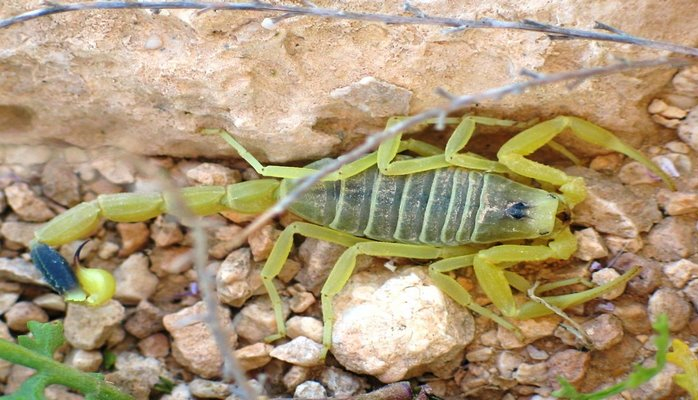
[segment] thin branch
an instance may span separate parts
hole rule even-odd
[[[263,2],[231,3],[183,1],[160,2],[156,1],[126,2],[120,1],[97,1],[66,4],[51,3],[43,8],[32,10],[15,16],[0,20],[0,29],[23,22],[50,15],[74,11],[122,9],[150,9],[154,10],[173,9],[184,9],[242,11],[279,12],[296,16],[311,16],[315,17],[409,25],[433,25],[451,27],[450,32],[479,28],[508,29],[541,32],[556,38],[560,37],[624,43],[689,55],[698,56],[698,48],[689,47],[667,42],[652,40],[633,36],[602,23],[596,22],[596,27],[606,32],[599,32],[568,28],[527,20],[516,22],[486,18],[473,20],[445,17],[379,14],[355,12],[309,6],[304,7],[279,5]]]
[[[304,193],[326,176],[336,171],[345,165],[376,149],[382,142],[421,123],[433,118],[438,118],[462,109],[466,106],[487,100],[498,100],[509,94],[519,94],[530,88],[558,82],[583,80],[595,76],[601,76],[635,69],[661,67],[677,67],[692,64],[686,60],[661,58],[657,59],[632,62],[625,62],[603,67],[599,67],[549,74],[535,74],[533,79],[526,81],[493,88],[471,95],[454,96],[449,94],[452,100],[444,106],[430,109],[423,112],[402,120],[383,131],[375,133],[367,137],[363,143],[349,152],[335,159],[313,173],[299,180],[297,185],[282,198],[278,200],[276,204],[256,218],[253,222],[240,232],[241,241],[275,217],[283,212]]]

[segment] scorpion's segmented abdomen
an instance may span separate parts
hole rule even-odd
[[[375,166],[349,179],[320,183],[290,207],[291,211],[312,222],[358,236],[363,236],[380,241],[438,245],[456,245],[470,243],[479,207],[484,174],[457,168],[444,168],[415,174],[390,176],[380,174]],[[320,168],[328,160],[322,160],[307,166],[311,168]]]

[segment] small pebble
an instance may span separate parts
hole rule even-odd
[[[686,144],[682,142],[678,141],[672,141],[665,144],[665,148],[670,151],[676,153],[684,154],[688,154],[690,151],[690,147]]]
[[[583,329],[591,340],[596,350],[605,350],[614,346],[622,341],[624,334],[622,323],[618,318],[610,314],[603,314],[582,324]]]
[[[262,286],[261,271],[261,266],[252,262],[252,254],[249,248],[242,248],[230,253],[221,264],[216,273],[216,289],[221,302],[237,307],[241,307]]]
[[[179,275],[191,270],[193,266],[193,252],[191,247],[173,247],[165,248],[157,247],[150,253],[150,257],[152,265],[151,270],[158,276],[163,277],[168,274]]]
[[[660,288],[650,298],[648,302],[648,310],[650,319],[654,322],[660,314],[665,313],[668,318],[670,331],[677,332],[685,328],[688,324],[691,313],[691,308],[687,300],[680,293],[673,289],[667,288]]]
[[[284,386],[290,391],[294,391],[296,387],[308,379],[311,369],[307,367],[293,365],[284,375],[282,379]]]
[[[539,318],[524,320],[511,320],[512,323],[519,328],[524,338],[524,342],[520,341],[513,332],[501,326],[497,326],[497,338],[502,348],[507,349],[512,349],[521,348],[537,340],[547,336],[552,336],[561,319],[556,316],[547,316]]]
[[[28,321],[48,322],[49,318],[45,311],[38,306],[30,302],[24,301],[13,304],[5,314],[5,320],[9,328],[18,332],[28,332],[27,323]]]
[[[192,394],[197,397],[204,398],[222,399],[226,397],[231,393],[229,385],[223,382],[219,382],[196,378],[189,383],[189,388]]]
[[[95,158],[91,165],[100,172],[100,174],[110,182],[117,185],[128,184],[134,183],[135,179],[135,172],[134,168],[130,163],[102,154]]]
[[[621,276],[615,269],[611,268],[604,268],[592,274],[592,282],[595,284],[600,286],[613,281]],[[626,283],[617,286],[599,297],[606,300],[611,300],[616,298],[622,295],[626,288]]]
[[[466,359],[470,362],[484,362],[490,359],[494,353],[493,347],[482,347],[477,349],[470,351],[466,353]]]
[[[173,338],[172,347],[172,354],[177,362],[190,371],[207,379],[218,378],[221,374],[223,360],[219,348],[210,331],[203,321],[192,323],[195,318],[199,319],[204,315],[205,307],[203,302],[198,302],[193,306],[182,309],[175,313],[166,315],[163,319],[163,325]],[[218,307],[217,311],[218,319],[223,325],[223,332],[230,332],[229,342],[230,348],[235,348],[237,343],[237,336],[234,332],[230,317],[230,310],[226,307]]]
[[[294,313],[299,314],[305,312],[311,305],[315,304],[316,300],[312,293],[304,291],[296,291],[294,290],[291,298],[289,302],[290,308]],[[288,292],[291,292],[290,287]]]
[[[66,304],[62,296],[55,293],[48,293],[37,297],[33,299],[33,303],[42,308],[47,310],[56,311],[61,311],[61,312],[66,310]]]
[[[514,373],[523,362],[525,360],[519,354],[508,351],[503,351],[496,357],[496,364],[495,364],[501,378],[505,379],[510,380],[514,378]]]
[[[261,342],[268,336],[277,333],[276,321],[272,307],[268,296],[259,296],[247,302],[243,308],[237,313],[234,319],[234,323],[235,329],[238,335],[251,343]],[[287,318],[289,312],[287,302],[283,303],[284,318]]]
[[[118,244],[108,241],[104,241],[100,246],[98,252],[98,256],[102,259],[106,260],[116,256],[119,250]]]
[[[657,197],[658,204],[669,215],[678,215],[694,213],[698,211],[698,193],[679,192],[663,189],[658,192]]]
[[[136,308],[135,312],[129,316],[124,325],[126,331],[137,338],[143,339],[151,335],[164,329],[162,322],[164,312],[154,305],[147,301],[141,301]]]
[[[574,256],[584,261],[589,261],[605,257],[608,255],[608,251],[600,235],[592,228],[587,228],[582,230],[574,232],[576,239],[577,237],[578,248]]]
[[[6,292],[0,291],[0,315],[1,315],[8,311],[18,300],[20,295],[19,291]]]
[[[92,350],[72,349],[65,358],[64,363],[83,372],[97,372],[102,364],[103,358],[101,351]]]
[[[115,329],[120,328],[120,325],[125,316],[125,309],[120,303],[114,300],[111,300],[101,306],[97,307],[93,307],[76,304],[69,304],[64,321],[64,334],[66,339],[73,347],[88,350],[93,350],[98,348],[105,344]]]
[[[161,377],[174,381],[174,379],[166,369],[162,362],[154,358],[148,357],[144,357],[132,351],[123,351],[117,355],[114,372],[109,373],[105,375],[105,380],[115,385],[130,394],[137,399],[149,399],[154,386],[159,382]]]
[[[138,343],[138,347],[142,355],[148,357],[159,358],[166,357],[170,352],[170,343],[168,337],[160,332],[141,339]]]
[[[252,370],[263,367],[271,361],[270,353],[274,348],[273,346],[265,343],[255,343],[235,350],[235,356],[238,360],[242,369],[246,371]]]
[[[618,174],[619,179],[626,185],[651,184],[657,183],[659,180],[646,166],[636,161],[631,161],[623,166],[620,170]]]
[[[141,221],[137,223],[117,223],[116,228],[121,238],[122,245],[118,255],[121,257],[126,257],[144,248],[149,239],[150,232],[147,225]]]
[[[162,39],[159,35],[155,34],[151,34],[146,40],[143,46],[145,50],[155,50],[160,49],[163,45]]]
[[[547,378],[548,365],[544,362],[534,364],[522,363],[518,366],[513,375],[517,382],[524,385],[543,386]]]
[[[248,238],[248,243],[253,256],[254,261],[265,261],[269,255],[281,232],[273,227],[272,225],[266,225],[252,233]]]
[[[698,151],[698,105],[692,109],[684,120],[680,124],[677,131],[679,138],[683,141],[695,151]]]
[[[349,398],[359,393],[364,386],[363,382],[357,375],[339,368],[330,366],[324,369],[323,370],[320,376],[320,381],[327,389],[330,396],[337,398]]]
[[[5,194],[8,204],[13,210],[23,221],[34,222],[42,222],[50,220],[56,215],[41,198],[36,195],[26,183],[18,182],[11,185],[5,188]]]
[[[553,354],[546,362],[548,371],[547,375],[549,380],[553,382],[557,382],[558,377],[563,377],[573,384],[580,383],[586,374],[590,363],[591,357],[590,353],[569,349]]]
[[[327,398],[327,393],[324,387],[320,383],[312,381],[307,381],[298,385],[295,389],[293,397],[295,399],[322,399]]]
[[[526,349],[530,358],[534,360],[546,360],[549,356],[549,354],[545,351],[538,348],[532,345],[528,345]]]
[[[41,177],[41,186],[44,195],[57,203],[67,207],[71,207],[81,202],[81,198],[79,188],[80,186],[78,178],[74,172],[72,167],[65,162],[57,158],[50,161],[44,166]]]
[[[120,266],[115,269],[113,274],[116,281],[116,290],[114,298],[120,301],[124,304],[138,304],[140,301],[148,299],[155,291],[159,281],[156,275],[150,272],[148,259],[143,253],[136,253],[128,257]]]
[[[295,338],[300,336],[304,336],[318,343],[322,343],[323,323],[317,319],[312,317],[295,316],[286,321],[287,331],[287,335],[291,338]]]
[[[54,153],[55,148],[47,146],[37,145],[25,146],[27,145],[21,145],[17,146],[5,146],[5,164],[16,164],[25,166],[41,164],[44,164],[48,162]]]
[[[241,178],[240,172],[218,164],[208,163],[202,163],[197,166],[186,171],[186,177],[199,184],[205,185],[224,186],[239,182],[240,182]]]
[[[686,259],[681,259],[681,260],[663,265],[663,271],[664,273],[676,288],[680,289],[684,287],[688,281],[698,278],[698,264]]]
[[[171,221],[169,216],[161,216],[163,215],[157,217],[151,225],[150,230],[151,230],[150,237],[158,247],[167,247],[182,242],[184,235],[178,223],[174,221]]]
[[[295,338],[289,342],[276,347],[269,353],[271,357],[296,365],[308,367],[322,365],[324,362],[322,355],[323,346],[320,344],[306,337],[301,336]]]
[[[625,330],[634,335],[646,334],[652,331],[652,330],[649,320],[648,311],[645,305],[632,301],[625,301],[621,302],[617,301],[613,310],[613,314],[618,317],[621,321]]]
[[[695,229],[695,221],[691,218],[680,216],[666,218],[653,227],[647,236],[647,245],[643,250],[643,254],[659,261],[676,261],[680,259],[688,257],[696,252],[693,236]]]

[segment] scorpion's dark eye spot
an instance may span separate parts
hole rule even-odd
[[[519,220],[528,216],[528,210],[530,206],[523,202],[517,202],[510,205],[505,211],[506,215],[517,220]]]

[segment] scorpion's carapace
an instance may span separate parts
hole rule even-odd
[[[480,286],[496,307],[507,317],[523,319],[553,313],[551,306],[565,308],[591,300],[631,279],[638,272],[635,268],[614,281],[592,289],[566,295],[542,297],[548,306],[530,301],[519,305],[514,299],[512,287],[525,293],[532,287],[524,278],[506,268],[517,263],[570,258],[578,246],[570,228],[570,210],[587,196],[584,181],[552,167],[529,160],[525,157],[545,145],[577,161],[569,151],[551,140],[566,129],[582,140],[622,153],[643,164],[673,188],[670,178],[647,158],[603,128],[575,117],[558,117],[530,127],[514,136],[501,147],[496,162],[462,150],[474,134],[476,124],[514,126],[516,122],[482,117],[467,116],[462,118],[447,118],[444,123],[458,125],[443,151],[426,143],[397,136],[382,144],[377,151],[345,166],[325,178],[291,206],[291,210],[311,222],[294,222],[283,231],[268,258],[261,274],[275,311],[278,333],[267,339],[272,340],[286,335],[281,298],[273,282],[289,256],[295,233],[348,247],[336,263],[321,291],[324,326],[323,343],[327,351],[332,341],[333,297],[343,288],[353,271],[358,255],[436,260],[429,267],[429,274],[437,286],[460,304],[493,320],[509,329],[516,329],[511,323],[494,312],[473,302],[471,296],[453,277],[451,271],[472,266]],[[95,200],[81,204],[59,216],[37,232],[33,254],[48,278],[56,278],[58,292],[69,293],[70,278],[64,263],[42,261],[45,253],[52,260],[57,254],[47,253],[47,245],[56,246],[86,237],[94,231],[102,218],[123,222],[143,221],[172,210],[180,202],[199,215],[213,214],[225,210],[251,214],[262,212],[294,186],[296,179],[309,175],[327,161],[319,161],[302,168],[263,165],[227,132],[208,128],[203,133],[220,135],[263,177],[284,179],[260,179],[222,187],[204,186],[185,188],[178,197],[155,194],[124,194],[102,195]],[[108,273],[87,276],[84,272],[101,270],[78,268],[76,277],[85,294],[83,302],[98,304],[105,301],[114,293]],[[559,192],[551,192],[517,183],[526,180],[558,188]],[[537,293],[572,282],[562,281],[541,286]],[[411,152],[415,157],[395,157],[401,152]],[[388,125],[395,123],[400,117],[389,120]]]

